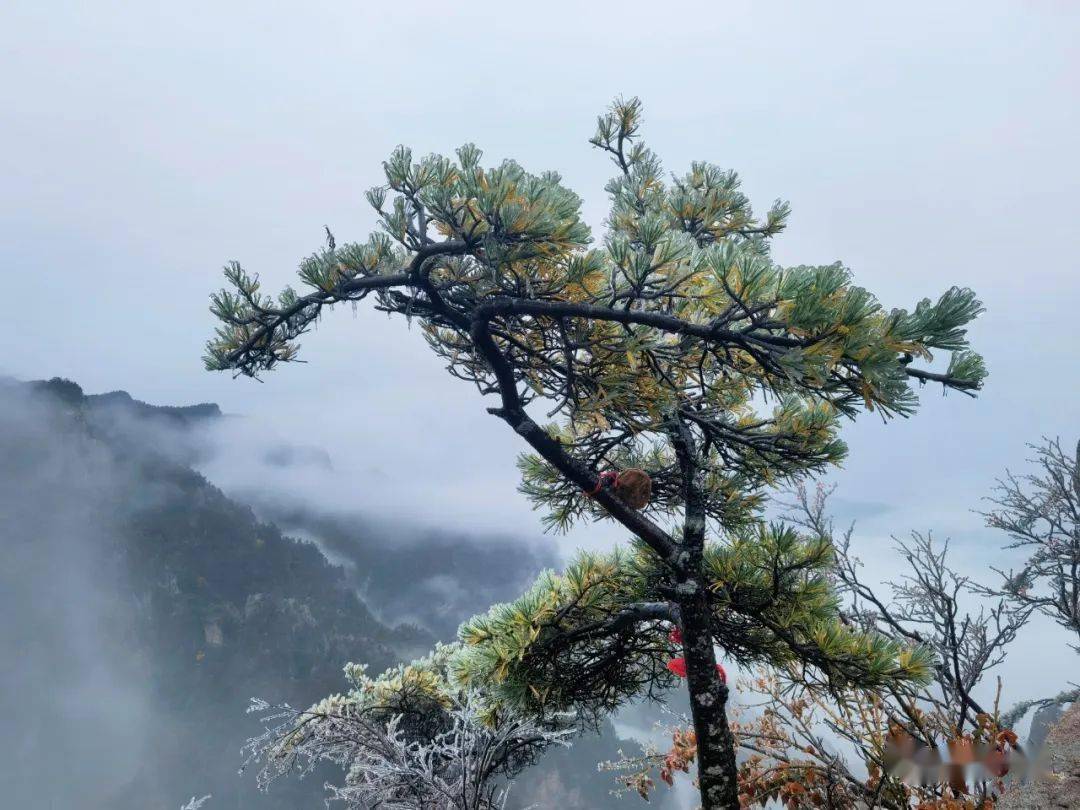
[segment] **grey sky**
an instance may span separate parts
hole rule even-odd
[[[555,169],[585,198],[587,218],[598,232],[606,207],[602,188],[610,167],[587,143],[595,116],[616,94],[639,95],[645,103],[645,136],[673,171],[701,158],[738,170],[760,210],[778,196],[792,202],[791,228],[775,244],[780,263],[844,262],[888,306],[908,306],[953,284],[975,287],[989,308],[973,332],[992,374],[978,401],[927,388],[917,417],[887,426],[867,417],[847,429],[851,459],[837,476],[844,511],[859,515],[868,550],[913,527],[951,536],[975,571],[998,542],[969,511],[1005,466],[1021,467],[1026,443],[1048,433],[1075,442],[1078,422],[1079,161],[1080,4],[1062,2],[878,3],[578,3],[106,3],[8,2],[0,15],[0,263],[6,297],[2,372],[22,377],[68,376],[92,392],[122,387],[149,401],[174,404],[210,400],[245,416],[234,457],[207,470],[213,481],[239,487],[266,473],[251,461],[268,432],[330,449],[336,475],[277,483],[352,509],[406,508],[416,521],[538,533],[539,521],[515,492],[515,436],[486,414],[473,391],[446,376],[417,333],[366,310],[337,312],[303,343],[307,364],[284,369],[258,383],[203,372],[199,357],[213,324],[205,306],[225,260],[238,259],[274,289],[291,281],[297,260],[320,244],[325,223],[342,239],[363,238],[373,222],[361,193],[381,180],[380,162],[398,142],[424,154],[475,141],[493,162],[512,156],[532,170]],[[607,543],[619,533],[582,528],[564,546]],[[411,504],[405,488],[419,476],[431,500]],[[1035,661],[1014,668],[1019,679],[1037,678]]]

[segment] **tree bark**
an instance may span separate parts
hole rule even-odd
[[[688,592],[680,599],[684,658],[687,666],[687,682],[697,745],[698,778],[702,810],[735,810],[739,809],[735,741],[726,717],[726,705],[729,693],[727,685],[721,681],[716,670],[716,657],[709,625],[707,595],[699,584],[694,583],[694,592],[690,593],[691,584],[687,583],[680,587]]]
[[[704,575],[704,552],[706,525],[705,498],[700,479],[700,460],[698,446],[692,431],[680,412],[676,411],[669,423],[669,433],[682,476],[685,511],[681,551],[676,560],[681,580],[675,589],[680,612],[684,656],[697,748],[698,779],[702,810],[735,810],[739,809],[735,742],[725,714],[729,690],[718,676],[711,627],[710,597]]]

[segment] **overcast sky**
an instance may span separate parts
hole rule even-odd
[[[927,388],[917,417],[885,426],[870,416],[847,428],[851,459],[835,478],[842,515],[859,518],[863,553],[883,565],[889,534],[919,529],[953,537],[960,558],[976,572],[999,542],[970,511],[1006,466],[1022,467],[1026,443],[1046,434],[1078,439],[1078,362],[1080,135],[1080,4],[1068,2],[876,3],[332,3],[9,3],[0,12],[0,261],[6,299],[0,372],[26,378],[69,376],[93,393],[122,387],[155,404],[215,401],[235,415],[236,455],[206,470],[217,483],[238,488],[257,476],[256,448],[272,434],[329,450],[335,474],[277,481],[305,498],[386,514],[403,509],[415,521],[539,534],[539,520],[515,492],[517,438],[485,411],[473,390],[446,376],[417,331],[365,309],[336,311],[303,344],[307,364],[284,368],[259,383],[203,372],[200,356],[213,325],[206,305],[225,261],[236,258],[274,290],[291,281],[298,260],[321,244],[325,224],[342,240],[364,239],[373,223],[362,192],[382,180],[380,163],[399,142],[422,154],[476,141],[491,163],[512,156],[532,171],[555,169],[584,197],[586,218],[599,233],[610,166],[588,143],[596,115],[618,94],[641,96],[645,106],[645,137],[673,172],[698,158],[736,169],[761,211],[777,196],[793,203],[789,230],[775,242],[781,264],[845,262],[887,306],[909,306],[954,284],[975,287],[989,308],[972,332],[992,374],[977,401]],[[607,544],[618,532],[585,528],[558,542],[564,547]],[[1024,657],[1009,672],[1038,686],[1038,657]],[[428,499],[410,502],[418,478]]]

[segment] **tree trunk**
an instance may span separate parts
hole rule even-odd
[[[680,600],[684,657],[687,665],[687,682],[697,745],[698,778],[702,810],[735,810],[739,809],[735,742],[725,714],[729,691],[716,672],[716,658],[709,626],[706,594],[701,586],[697,585],[694,593]]]

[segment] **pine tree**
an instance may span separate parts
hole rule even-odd
[[[487,410],[511,427],[532,449],[521,457],[522,489],[558,531],[584,520],[615,520],[633,535],[630,548],[581,556],[560,574],[546,572],[522,598],[465,623],[449,669],[460,688],[482,691],[492,703],[542,715],[570,709],[594,718],[638,696],[658,694],[684,673],[691,700],[703,808],[737,807],[734,745],[725,712],[729,689],[717,671],[716,646],[729,661],[801,667],[809,684],[874,688],[929,674],[930,653],[843,626],[828,575],[833,552],[829,543],[760,519],[767,490],[825,470],[845,457],[838,425],[862,411],[907,417],[918,405],[913,383],[934,382],[973,395],[986,375],[981,358],[967,347],[966,326],[982,309],[971,290],[953,288],[908,310],[886,311],[841,265],[781,267],[770,258],[770,240],[785,228],[789,207],[780,201],[756,218],[734,172],[697,162],[683,175],[666,179],[658,157],[639,140],[640,103],[620,100],[601,118],[591,143],[612,158],[618,172],[606,187],[612,204],[601,246],[594,246],[580,215],[581,200],[552,172],[530,174],[512,160],[485,170],[480,150],[467,144],[451,159],[435,155],[418,161],[402,146],[384,163],[386,184],[367,193],[382,225],[365,243],[328,245],[302,262],[299,276],[312,291],[302,296],[288,287],[275,301],[261,293],[258,279],[233,262],[225,270],[231,289],[213,296],[212,310],[222,322],[205,358],[209,368],[254,376],[297,358],[297,341],[329,306],[374,297],[378,309],[416,319],[450,373],[496,402]],[[936,349],[950,356],[944,371],[923,369]]]

